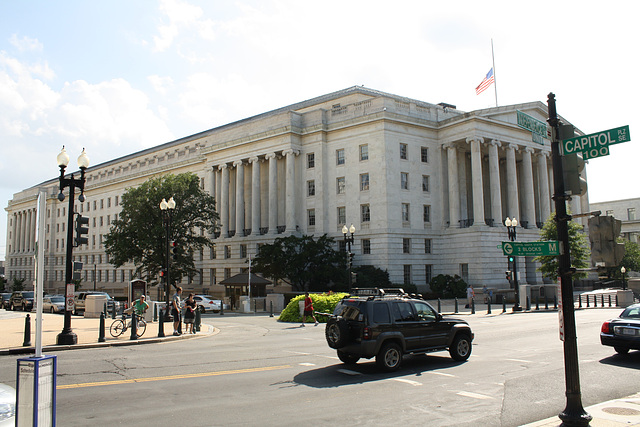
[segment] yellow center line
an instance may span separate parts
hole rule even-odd
[[[210,372],[190,374],[183,374],[157,377],[139,378],[118,380],[97,382],[84,383],[64,385],[60,385],[56,387],[57,390],[99,386],[116,385],[131,383],[138,383],[154,381],[160,381],[180,379],[205,377],[247,373],[268,371],[291,368],[291,365],[279,365],[281,366],[276,366],[256,368],[251,368],[232,370]]]

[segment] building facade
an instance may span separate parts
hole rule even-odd
[[[83,289],[100,288],[119,295],[133,277],[134,265],[114,269],[104,252],[103,239],[120,210],[119,201],[126,190],[160,174],[190,172],[200,175],[202,188],[215,197],[221,222],[219,232],[215,232],[215,248],[195,255],[200,274],[192,279],[183,279],[183,287],[219,295],[225,290],[218,282],[247,268],[247,257],[255,255],[259,245],[290,234],[328,235],[337,239],[337,249],[343,248],[342,225],[355,225],[354,265],[371,265],[388,270],[393,283],[412,283],[425,291],[432,276],[440,274],[458,274],[470,284],[508,290],[504,273],[507,263],[498,244],[508,239],[504,218],[518,218],[518,241],[538,240],[538,230],[553,210],[552,196],[553,180],[549,141],[534,142],[530,131],[517,126],[516,110],[546,122],[546,104],[536,102],[463,112],[448,104],[432,104],[361,87],[352,87],[213,129],[90,167],[86,172],[85,203],[76,202],[77,211],[90,218],[89,244],[75,249],[73,258],[84,263]],[[57,201],[58,179],[53,179],[15,194],[8,207],[6,276],[34,280],[36,198],[40,188],[47,190],[45,245],[45,288],[59,292],[64,285],[66,203]],[[520,283],[543,284],[533,259],[522,258],[519,263]],[[588,211],[587,196],[572,198],[572,212]]]
[[[602,202],[594,203],[590,205],[592,211],[600,210],[602,215],[612,216],[622,221],[621,232],[621,237],[635,243],[640,243],[640,198],[633,198],[631,199],[626,199]]]

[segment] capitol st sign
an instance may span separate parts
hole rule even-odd
[[[629,141],[630,139],[629,125],[607,130],[596,133],[567,139],[562,141],[561,146],[561,155],[566,155],[576,153],[581,153],[584,160],[609,155],[609,146],[612,145]]]

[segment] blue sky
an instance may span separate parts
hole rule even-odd
[[[609,157],[592,160],[587,167],[591,202],[640,197],[635,180],[639,156],[640,88],[637,76],[640,2],[550,1],[529,2],[497,1],[486,3],[464,0],[455,2],[355,0],[350,1],[254,0],[222,1],[184,0],[40,1],[0,2],[0,139],[4,151],[0,159],[0,203],[5,208],[15,192],[58,175],[55,157],[64,143],[75,167],[75,159],[85,147],[93,165],[149,147],[356,84],[433,103],[448,102],[465,111],[494,106],[494,87],[477,96],[474,90],[491,67],[491,38],[494,42],[498,101],[502,105],[545,100],[550,90],[557,94],[558,112],[588,134],[630,124],[631,142],[614,146]],[[5,258],[7,217],[0,214],[0,260]]]

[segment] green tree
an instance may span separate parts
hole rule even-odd
[[[7,280],[5,277],[0,276],[0,289],[2,292],[6,292]]]
[[[443,298],[465,297],[466,293],[467,284],[460,276],[456,275],[453,276],[440,274],[431,279],[429,284],[431,291]]]
[[[274,243],[261,246],[253,264],[253,271],[275,280],[279,280],[291,285],[295,291],[318,291],[343,289],[347,276],[345,253],[334,250],[334,239],[329,237],[325,234],[316,240],[310,235],[284,237],[275,239]]]
[[[572,221],[568,221],[568,227],[571,267],[579,269],[590,267],[590,251],[586,236],[581,225]],[[557,280],[559,267],[557,256],[539,256],[534,259],[542,265],[538,269],[544,277],[554,281]],[[557,233],[557,225],[555,219],[555,213],[553,213],[545,222],[540,233],[540,241],[558,240]],[[573,278],[583,278],[587,276],[587,272],[577,272]]]
[[[11,287],[11,290],[14,291],[20,291],[24,290],[24,285],[25,279],[23,278],[15,278],[14,276],[13,281],[13,283]]]
[[[111,263],[117,268],[128,262],[133,262],[136,268],[136,275],[154,284],[165,261],[166,252],[165,239],[165,231],[160,203],[162,199],[174,198],[177,206],[172,210],[170,239],[176,242],[177,250],[177,257],[170,260],[170,276],[173,281],[185,276],[196,274],[193,254],[203,249],[215,245],[206,232],[200,234],[200,230],[212,233],[217,226],[218,219],[214,198],[200,188],[200,180],[197,175],[190,173],[175,175],[169,174],[150,179],[138,187],[129,189],[122,195],[121,202],[122,209],[118,218],[113,224],[104,241],[105,249]]]
[[[354,284],[355,287],[390,287],[391,284],[388,271],[376,267],[371,265],[364,265],[353,268],[353,270],[356,274],[356,281]]]

